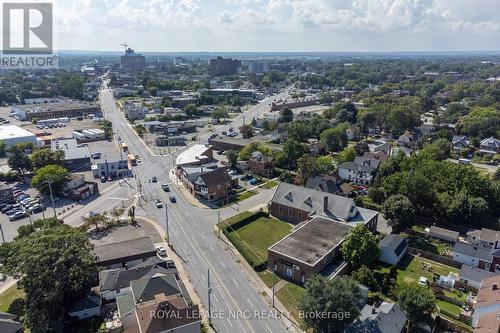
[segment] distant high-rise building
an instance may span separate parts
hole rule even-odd
[[[215,59],[210,59],[209,68],[210,75],[215,76],[226,76],[238,74],[239,70],[241,66],[241,61],[236,59],[230,59],[232,58],[225,59],[219,56]]]
[[[249,68],[250,72],[258,74],[263,74],[268,72],[269,70],[269,64],[268,62],[260,61],[254,61],[249,64]]]
[[[134,70],[143,70],[145,67],[145,56],[142,55],[134,52],[134,50],[130,48],[127,48],[125,54],[121,56],[121,67],[125,69]]]

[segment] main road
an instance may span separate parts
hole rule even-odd
[[[208,282],[210,274],[212,320],[218,332],[251,332],[255,333],[268,332],[283,332],[287,331],[280,319],[274,317],[268,303],[253,287],[239,266],[212,232],[216,219],[216,213],[210,210],[202,210],[194,207],[184,200],[181,191],[172,183],[170,187],[172,191],[168,194],[176,196],[177,203],[170,203],[166,193],[161,190],[160,183],[171,183],[168,174],[174,165],[174,155],[155,155],[145,145],[117,108],[111,90],[104,86],[100,93],[100,103],[105,118],[112,122],[115,134],[125,141],[133,154],[139,154],[142,162],[132,169],[136,178],[129,182],[137,195],[137,188],[142,190],[135,215],[144,215],[160,223],[164,231],[166,227],[166,210],[168,214],[170,242],[183,261],[190,280],[206,307],[208,307]],[[86,210],[99,211],[109,209],[112,205],[111,198],[107,195],[98,198],[92,202]],[[273,98],[269,98],[245,112],[247,117],[257,117],[267,109]],[[232,124],[223,126],[218,130],[225,130],[225,127],[238,126],[237,122],[243,121],[240,116],[232,120]],[[76,225],[83,214],[77,213],[67,218]],[[156,199],[162,200],[169,208],[158,209],[154,203]],[[123,186],[121,190],[114,190],[123,195],[131,188]],[[159,179],[157,183],[149,182],[154,175]]]

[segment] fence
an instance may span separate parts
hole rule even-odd
[[[452,259],[448,258],[429,252],[411,247],[409,247],[408,250],[409,253],[415,256],[419,256],[451,267],[459,269],[461,268],[462,264]]]

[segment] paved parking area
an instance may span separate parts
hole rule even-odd
[[[134,226],[129,224],[125,225],[117,226],[101,233],[100,237],[92,237],[91,242],[95,245],[99,245],[118,242],[147,236],[151,236],[154,243],[159,243],[163,241],[160,235],[155,227],[150,223],[142,221],[141,222],[139,218],[137,225]]]

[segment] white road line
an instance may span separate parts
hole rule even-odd
[[[227,320],[228,322],[233,329],[234,326],[228,318]]]
[[[219,302],[214,292],[213,296],[217,304],[218,302],[219,304]]]
[[[238,282],[233,278],[232,279],[237,286],[239,286]]]
[[[205,280],[207,283],[207,280],[204,275],[205,274],[201,274],[201,275],[204,281]]]
[[[274,333],[272,331],[266,323],[265,325],[266,329],[271,333]]]
[[[248,302],[254,309],[255,307],[251,301],[250,301],[248,297],[247,300]]]
[[[226,267],[223,261],[220,262],[220,263],[222,267],[226,268]]]

